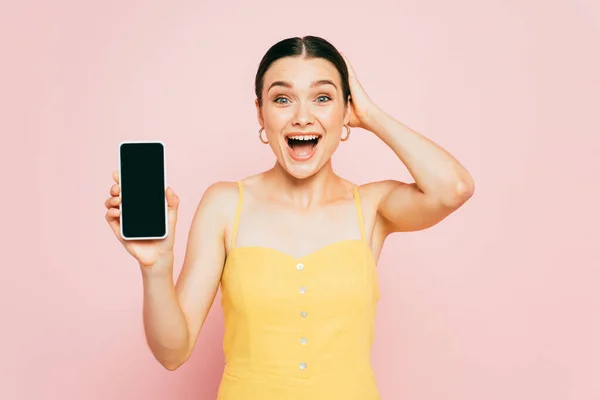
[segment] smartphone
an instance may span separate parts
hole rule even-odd
[[[166,193],[166,178],[165,145],[160,141],[126,141],[119,144],[119,180],[121,192],[120,219],[121,237],[126,240],[150,240],[163,239],[168,236],[168,221]]]

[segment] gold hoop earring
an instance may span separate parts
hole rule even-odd
[[[346,128],[347,132],[347,134],[345,138],[343,137],[342,136],[341,141],[345,142],[346,141],[349,139],[351,131],[350,127],[347,125],[343,126]]]
[[[267,144],[269,143],[268,140],[263,139],[262,133],[264,130],[264,128],[261,128],[259,131],[259,139],[260,139],[262,143]]]

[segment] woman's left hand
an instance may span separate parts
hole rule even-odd
[[[349,83],[351,95],[351,100],[349,104],[351,108],[351,113],[348,125],[351,127],[357,127],[369,130],[370,121],[375,115],[378,110],[378,108],[368,96],[358,80],[354,71],[350,63],[344,54],[341,54],[345,61],[348,68],[349,76]]]

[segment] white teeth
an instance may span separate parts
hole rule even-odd
[[[297,136],[289,136],[288,138],[296,140],[313,140],[319,138],[319,136],[317,135],[301,135]]]

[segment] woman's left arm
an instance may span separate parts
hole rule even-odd
[[[474,183],[470,174],[452,155],[430,140],[396,120],[375,105],[367,96],[347,59],[349,73],[352,111],[349,124],[371,131],[392,149],[409,171],[416,182],[411,184],[395,181],[383,181],[370,184],[378,195],[378,215],[384,220],[386,233],[421,230],[433,226],[448,216],[466,202],[474,193]]]
[[[397,121],[382,111],[371,113],[372,118],[366,128],[374,133],[393,150],[409,171],[416,182],[411,184],[395,181],[387,181],[379,182],[380,194],[378,213],[386,223],[386,233],[421,230],[433,226],[448,216],[466,202],[474,193],[474,183],[472,178],[463,166],[449,153],[425,137]]]

